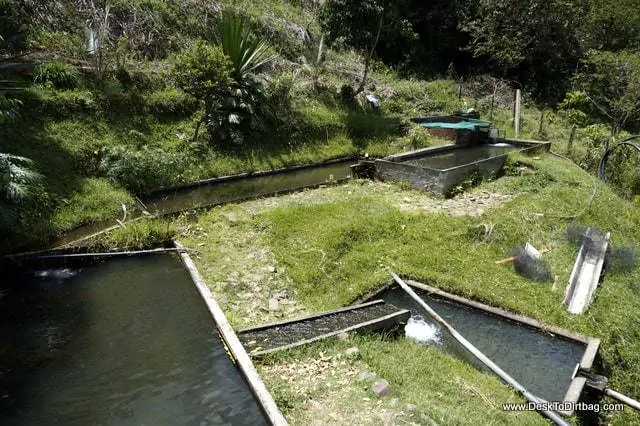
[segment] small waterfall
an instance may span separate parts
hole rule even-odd
[[[440,331],[436,325],[426,322],[422,316],[418,315],[413,315],[408,321],[405,327],[405,334],[407,338],[414,340],[419,343],[429,343],[439,345],[443,344],[442,343]]]

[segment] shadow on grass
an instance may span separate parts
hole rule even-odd
[[[26,157],[34,161],[34,167],[43,177],[37,185],[33,198],[22,203],[17,224],[0,242],[0,252],[7,252],[33,248],[48,241],[55,233],[52,218],[56,208],[62,201],[79,190],[82,177],[75,169],[75,157],[46,133],[46,117],[39,114],[38,108],[34,108],[37,104],[37,99],[30,92],[23,92],[22,98],[24,103],[20,117],[16,122],[8,124],[0,128],[3,152]]]

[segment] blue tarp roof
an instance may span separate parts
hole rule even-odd
[[[491,123],[489,121],[473,119],[464,119],[466,120],[455,123],[441,122],[427,122],[417,123],[421,126],[429,128],[435,128],[433,127],[452,129],[463,129],[474,130],[478,127],[489,127]]]

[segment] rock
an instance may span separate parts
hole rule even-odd
[[[372,372],[367,371],[363,371],[358,374],[357,379],[358,382],[372,381],[376,379],[376,374]]]
[[[288,295],[286,291],[279,291],[281,292],[274,293],[272,297],[275,299],[280,300],[287,299],[288,297]]]
[[[413,404],[409,403],[407,403],[405,407],[407,411],[413,411],[417,409],[417,406]]]
[[[268,308],[270,312],[278,311],[280,307],[279,301],[275,298],[270,298],[268,304]]]
[[[270,266],[269,265],[268,270],[270,273],[274,273],[278,271],[277,270],[275,266]]]
[[[227,212],[222,214],[229,222],[236,222],[239,220],[238,215],[234,212]]]
[[[379,397],[383,397],[391,392],[391,390],[387,381],[383,379],[379,379],[374,382],[371,387],[372,391]]]
[[[350,347],[352,348],[348,348],[345,352],[345,356],[346,355],[349,357],[354,357],[358,355],[359,353],[359,349],[356,347]]]

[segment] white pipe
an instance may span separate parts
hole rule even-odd
[[[640,402],[608,388],[604,390],[605,394],[624,403],[637,410],[640,410]]]
[[[510,385],[523,395],[527,400],[534,403],[538,406],[540,404],[548,404],[547,402],[539,398],[530,392],[486,356],[459,333],[441,317],[428,305],[395,273],[391,272],[392,277],[402,288],[406,292],[429,313],[433,319],[441,325],[460,343],[470,352],[504,381]],[[537,409],[557,425],[564,426],[570,426],[558,413],[551,410]]]

